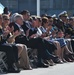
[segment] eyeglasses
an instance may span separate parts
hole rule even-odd
[[[9,20],[7,21],[11,20],[6,18],[3,20]]]
[[[53,22],[51,19],[49,22]]]

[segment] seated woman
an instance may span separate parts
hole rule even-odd
[[[70,52],[67,46],[67,44],[66,44],[65,40],[63,38],[56,38],[56,32],[57,32],[57,30],[53,30],[53,20],[52,17],[49,17],[49,20],[46,17],[42,18],[42,26],[40,28],[42,30],[43,33],[47,34],[47,37],[49,35],[50,38],[48,38],[48,40],[53,42],[56,41],[59,42],[60,45],[60,48],[61,48],[61,55],[60,55],[62,60],[64,61],[64,59],[63,59],[63,54],[65,49],[69,54]],[[47,21],[48,21],[48,24],[47,24]],[[50,34],[51,33],[51,34]],[[56,38],[56,39],[55,38]],[[59,46],[58,47],[59,47]]]
[[[16,43],[22,43],[22,44],[26,44],[27,45],[27,47],[30,47],[30,48],[37,49],[38,54],[37,55],[38,56],[38,65],[39,67],[49,67],[44,65],[42,61],[42,59],[52,59],[53,60],[57,59],[57,57],[55,55],[51,54],[48,50],[50,50],[50,47],[54,49],[51,49],[51,51],[54,51],[56,48],[54,44],[48,42],[49,42],[39,37],[37,38],[36,37],[33,37],[33,35],[31,37],[26,36],[26,34],[24,32],[23,28],[21,27],[22,26],[22,24],[25,26],[25,24],[23,24],[23,18],[22,15],[19,14],[19,15],[16,15],[14,19],[14,23],[16,24],[14,25],[14,32],[18,30],[18,31],[21,31],[22,33],[20,36],[16,37],[16,40],[15,40]],[[28,29],[31,29],[31,28],[28,28]],[[52,46],[52,47],[51,46]]]
[[[3,24],[2,25],[3,28],[2,28],[2,31],[4,36],[5,42],[4,45],[8,45],[11,46],[13,48],[14,56],[16,56],[17,53],[17,62],[18,62],[18,58],[22,59],[22,61],[20,61],[20,64],[23,69],[31,69],[30,63],[29,63],[28,55],[27,55],[27,47],[25,45],[22,45],[22,44],[13,44],[14,41],[15,41],[15,37],[20,34],[18,32],[14,33],[14,35],[13,36],[10,36],[10,33],[13,29],[11,29],[8,27],[9,21],[8,19],[10,18],[7,15],[4,15],[2,17],[3,18]],[[17,50],[17,52],[15,52]],[[12,30],[10,31],[10,30]],[[10,30],[9,30],[10,29]],[[18,33],[18,34],[17,33]],[[17,35],[16,34],[17,34]],[[15,35],[16,35],[16,36]],[[10,53],[11,54],[11,53]],[[21,63],[22,62],[22,63]]]
[[[67,57],[65,56],[66,60],[69,61],[71,60],[69,59],[74,60],[73,55],[73,51],[68,48],[68,44],[70,44],[66,42],[71,42],[66,39],[64,39],[64,34],[62,30],[58,30],[57,34],[56,35],[56,39],[54,40],[58,40],[56,41],[60,42],[61,47],[65,46],[64,47],[64,50],[66,52],[64,52],[66,56],[67,54]]]
[[[14,32],[13,33],[14,29],[13,27],[14,23],[10,23],[8,28],[9,30],[10,31],[11,31],[9,39],[7,40],[9,44],[13,44],[17,46],[18,50],[18,57],[21,59],[19,60],[20,62],[19,66],[24,69],[32,69],[29,62],[29,58],[27,52],[27,46],[23,44],[16,44],[15,42],[15,38],[22,33],[18,31]],[[22,52],[19,51],[22,50]]]
[[[46,17],[42,18],[42,21],[40,17],[37,17],[37,21],[35,25],[32,26],[35,28],[37,28],[37,34],[35,34],[39,37],[41,37],[41,38],[46,40],[50,42],[51,43],[55,44],[55,45],[57,48],[58,49],[54,51],[54,54],[58,56],[60,61],[57,63],[62,63],[61,56],[61,50],[60,45],[58,41],[52,41],[48,39],[50,39],[50,35],[49,37],[48,32],[47,33],[45,29],[46,29],[47,26],[48,28],[48,19]],[[41,25],[41,22],[44,27],[45,25],[44,29]],[[33,24],[34,24],[34,23],[33,22]],[[42,30],[41,31],[41,29],[42,29]],[[50,48],[51,48],[51,47],[50,46]]]
[[[7,38],[5,38],[6,37],[6,35],[8,32],[5,32],[3,33],[3,29],[2,29],[2,15],[0,15],[0,51],[2,51],[6,53],[6,56],[7,56],[7,65],[8,65],[8,69],[6,70],[6,72],[21,72],[18,70],[18,68],[15,69],[14,67],[14,63],[18,61],[18,50],[17,50],[17,47],[15,45],[14,48],[10,45],[9,44],[6,44],[6,40],[7,40]],[[14,52],[16,53],[14,54]],[[15,55],[16,54],[16,55]]]

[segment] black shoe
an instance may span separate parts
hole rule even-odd
[[[41,67],[45,68],[50,67],[46,64],[42,63],[38,63],[37,67]]]
[[[19,68],[16,67],[16,65],[12,65],[14,66],[9,67],[7,72],[10,73],[19,73],[20,72]]]
[[[57,58],[54,60],[54,63],[59,64],[63,64],[63,61],[61,59]]]
[[[74,61],[74,56],[70,55],[69,58]]]
[[[65,55],[65,57],[64,57],[66,61],[71,62],[73,61],[69,58],[69,55]]]
[[[55,63],[59,63],[59,58],[56,56],[52,58],[53,62]]]
[[[70,54],[66,56],[73,61],[74,61],[74,56]]]
[[[20,71],[21,70],[16,70],[12,68],[8,70],[7,73],[19,73]]]

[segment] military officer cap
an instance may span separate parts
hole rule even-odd
[[[51,16],[53,17],[51,18],[56,18],[56,14],[55,14]]]
[[[67,11],[65,11],[61,12],[58,16],[59,17],[63,16],[64,17],[68,17],[68,15]]]
[[[74,17],[70,17],[69,20],[71,20],[69,21],[74,20]]]

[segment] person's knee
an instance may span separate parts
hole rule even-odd
[[[23,45],[23,47],[27,52],[27,46],[25,45]]]

